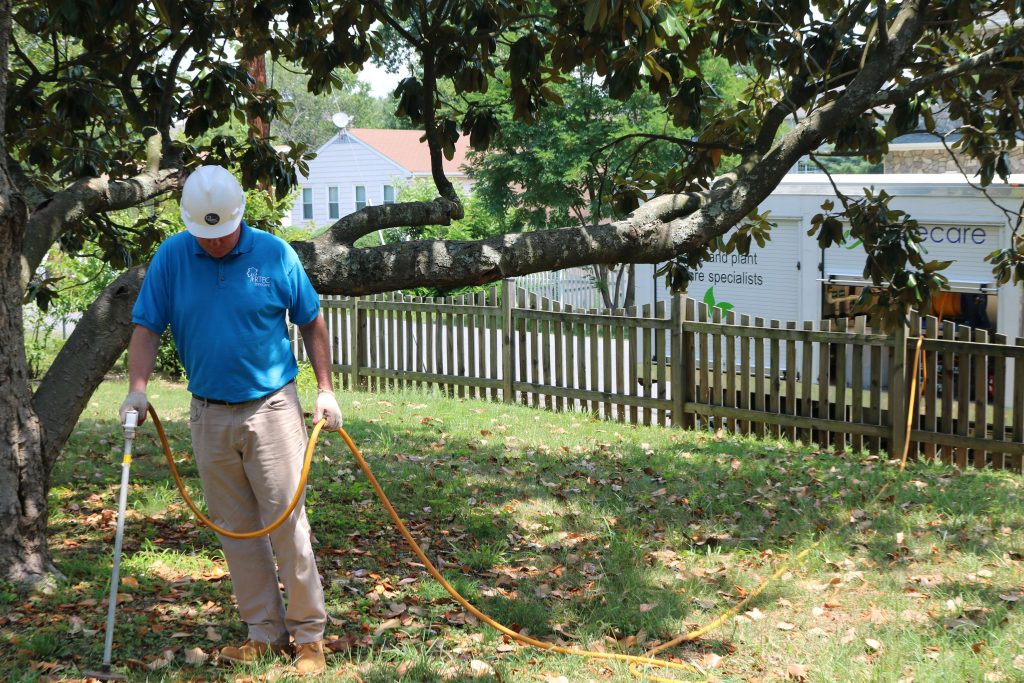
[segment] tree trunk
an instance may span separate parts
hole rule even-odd
[[[0,388],[0,532],[0,579],[21,583],[34,583],[57,571],[49,555],[46,535],[48,479],[44,467],[42,427],[32,408],[27,362],[24,351],[24,333],[22,309],[22,247],[27,216],[25,201],[13,184],[7,166],[7,155],[3,147],[4,123],[0,120]],[[11,20],[9,0],[0,0],[0,113],[6,109],[8,39]]]
[[[49,554],[46,537],[48,480],[44,465],[42,424],[32,409],[28,369],[24,348],[21,282],[21,245],[23,240],[26,212],[22,198],[13,188],[2,156],[0,156],[0,295],[0,403],[0,579],[20,583],[35,583],[56,571]]]
[[[635,305],[636,275],[636,269],[635,264],[630,263],[625,266],[628,269],[626,277],[627,277],[626,291],[622,307],[625,308],[629,308]]]
[[[62,448],[95,390],[126,347],[132,332],[131,311],[146,271],[146,266],[138,266],[125,272],[106,288],[77,323],[74,331],[54,360],[33,397],[33,406],[43,426],[43,463],[48,477]],[[110,414],[111,422],[117,417]]]

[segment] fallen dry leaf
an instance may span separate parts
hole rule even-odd
[[[866,638],[864,642],[871,650],[876,651],[880,650],[882,646],[881,642],[875,639]]]
[[[397,618],[390,618],[379,625],[374,631],[374,636],[378,636],[387,631],[401,626],[401,620]]]
[[[219,642],[222,637],[213,626],[208,626],[206,632],[206,639],[212,642]]]
[[[569,679],[562,675],[558,675],[549,673],[542,673],[539,678],[545,683],[569,683]]]
[[[723,658],[714,653],[706,653],[699,659],[699,665],[705,669],[713,669],[719,667]]]
[[[184,659],[187,665],[192,666],[202,666],[211,656],[198,647],[186,649],[184,652]]]
[[[492,666],[482,660],[474,659],[469,664],[471,675],[476,678],[486,676],[490,676],[496,674]]]
[[[168,666],[174,660],[174,651],[170,649],[165,649],[160,656],[154,658],[146,663],[147,668],[154,671]]]
[[[787,668],[787,673],[788,677],[797,681],[805,681],[808,674],[809,668],[807,665],[797,664],[789,664]]]
[[[407,606],[403,603],[395,602],[391,602],[387,604],[387,609],[389,616],[398,616],[406,612]]]
[[[793,630],[795,628],[794,624],[787,622],[783,621],[776,624],[776,628],[780,630],[787,631]]]

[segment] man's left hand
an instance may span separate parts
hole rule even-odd
[[[329,431],[337,430],[342,426],[343,422],[341,411],[333,391],[321,390],[318,394],[315,404],[313,420],[314,424],[323,419],[327,420],[325,428]]]

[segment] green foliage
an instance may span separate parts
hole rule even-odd
[[[497,218],[490,212],[482,199],[476,192],[468,193],[459,186],[456,191],[465,212],[464,218],[452,222],[449,226],[430,226],[406,230],[385,230],[385,243],[411,238],[468,240],[487,238],[504,232],[506,223],[501,215]],[[430,179],[420,177],[396,185],[396,202],[431,201],[438,195]]]
[[[286,106],[281,117],[275,123],[273,130],[275,137],[281,140],[291,140],[302,143],[314,150],[322,145],[336,133],[337,129],[331,119],[333,114],[343,112],[351,116],[351,126],[365,128],[404,128],[409,126],[407,120],[396,117],[394,111],[398,102],[390,97],[379,98],[372,96],[368,85],[347,69],[336,71],[337,80],[330,93],[314,94],[308,88],[309,77],[300,68],[292,64],[268,62],[269,77],[272,86],[280,95]]]
[[[161,336],[158,348],[155,369],[165,374],[170,378],[177,380],[185,378],[185,370],[181,364],[171,332],[167,330]]]
[[[318,385],[314,371],[311,364],[307,361],[303,361],[298,364],[299,371],[296,377],[296,383],[297,391],[301,404],[311,408],[315,401],[318,391]]]
[[[874,163],[862,157],[849,157],[829,156],[823,157],[819,156],[818,159],[827,172],[837,174],[883,173],[884,169],[884,164],[880,161]]]
[[[359,125],[402,123],[419,128],[450,158],[458,137],[468,135],[475,150],[493,150],[495,162],[479,161],[480,193],[502,229],[586,223],[631,211],[653,193],[708,192],[714,177],[734,168],[751,182],[714,198],[718,206],[740,204],[714,232],[722,238],[798,158],[823,147],[857,160],[856,165],[877,164],[899,134],[922,129],[942,138],[956,132],[955,150],[978,163],[980,185],[1009,177],[1011,153],[1018,148],[1023,81],[1013,78],[1022,55],[1017,5],[969,0],[927,2],[910,14],[910,6],[881,3],[782,3],[753,0],[654,2],[648,0],[403,2],[381,3],[268,0],[240,5],[202,2],[66,2],[24,2],[15,6],[5,131],[11,158],[42,191],[54,191],[81,177],[131,178],[144,166],[146,137],[182,122],[183,138],[163,141],[163,162],[188,169],[209,161],[237,167],[246,187],[267,186],[284,198],[304,170],[326,114],[308,95],[326,95],[330,108],[352,109]],[[91,255],[118,270],[145,259],[168,231],[158,212],[139,211],[129,223],[92,211],[69,223],[60,240],[66,253]],[[882,271],[908,263],[917,272],[889,273],[874,289],[898,288],[871,300],[876,308],[925,301],[932,285],[919,289],[914,239],[883,239],[869,258],[886,261]],[[413,67],[393,95],[393,119],[353,83],[352,75],[369,63]],[[1024,271],[1018,237],[1008,250],[990,256],[999,282],[1020,278]],[[671,267],[674,284],[683,284],[696,255],[729,243],[696,247]],[[272,87],[262,88],[250,73],[245,60],[269,56]],[[256,117],[286,137],[265,140],[251,132]],[[939,129],[936,113],[945,112],[955,131]],[[51,288],[43,285],[32,292],[44,307]],[[604,146],[626,134],[628,142]],[[788,144],[776,144],[789,129]],[[871,220],[849,215],[846,222]]]
[[[25,354],[30,378],[37,379],[42,377],[57,351],[57,344],[53,336],[54,326],[46,313],[36,306],[24,308],[24,317],[25,331],[24,340]]]
[[[909,309],[926,310],[932,298],[949,281],[938,272],[950,266],[950,261],[927,261],[921,243],[924,239],[917,223],[904,211],[890,208],[891,196],[883,190],[877,194],[865,187],[863,199],[840,197],[843,208],[842,213],[833,213],[834,204],[829,200],[822,205],[823,212],[814,216],[807,235],[816,235],[821,249],[845,244],[847,240],[859,240],[867,253],[863,274],[873,285],[864,288],[854,307],[854,314],[866,314],[877,329],[889,330],[906,323]]]
[[[481,146],[488,142],[487,152],[473,155],[469,174],[477,181],[473,189],[493,214],[505,216],[515,229],[536,229],[574,224],[584,225],[613,215],[610,199],[628,176],[639,194],[644,192],[639,180],[660,177],[678,161],[679,147],[668,140],[639,137],[612,144],[622,137],[639,134],[690,136],[687,132],[674,130],[654,96],[638,93],[624,101],[613,99],[595,73],[583,71],[547,86],[560,100],[559,106],[542,106],[529,121],[517,121],[509,87],[498,80],[472,106],[462,127]]]

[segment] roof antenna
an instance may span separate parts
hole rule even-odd
[[[336,127],[343,131],[347,128],[352,119],[351,115],[341,112],[333,114],[332,121]]]

